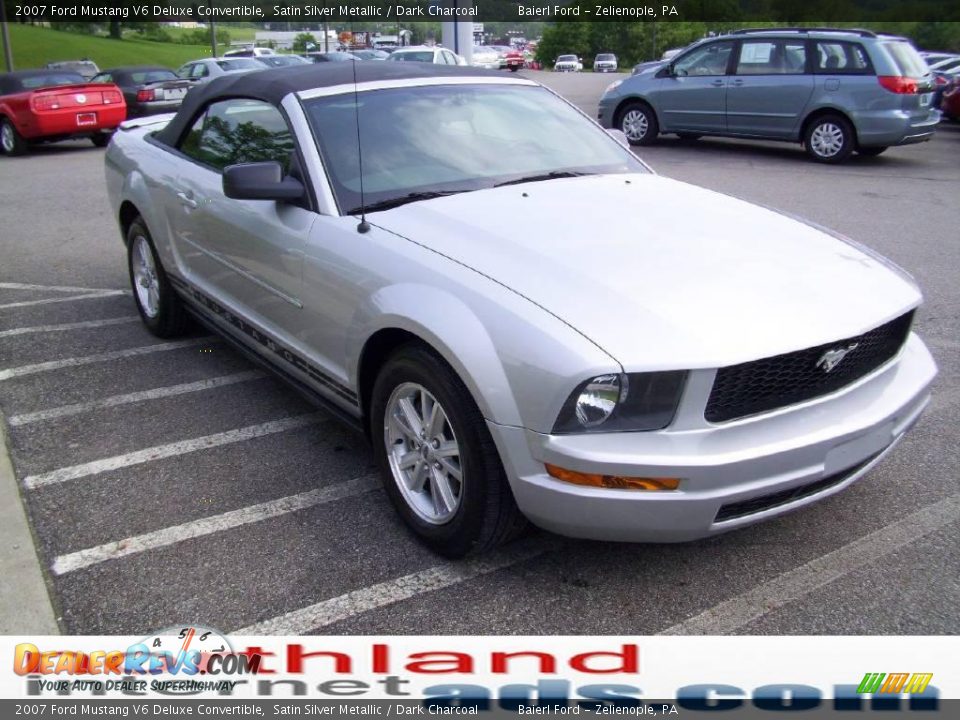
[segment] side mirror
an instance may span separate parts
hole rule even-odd
[[[614,128],[606,129],[607,134],[617,141],[619,143],[625,147],[629,149],[629,144],[628,140],[626,136],[621,130]]]
[[[304,187],[301,182],[292,177],[283,175],[283,169],[278,161],[239,164],[226,167],[223,173],[222,183],[225,196],[234,199],[287,201],[301,199],[304,194]]]

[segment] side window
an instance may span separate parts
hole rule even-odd
[[[100,73],[92,78],[90,81],[92,83],[112,83],[113,81],[112,76],[108,73]]]
[[[805,72],[806,62],[806,48],[804,43],[800,42],[776,41],[744,41],[741,46],[737,66],[736,75],[760,75],[801,74]]]
[[[456,59],[453,54],[448,51],[444,51],[443,55],[444,55],[447,65],[457,65]]]
[[[275,160],[279,162],[286,172],[289,166],[294,146],[293,138],[281,113],[273,106],[260,101],[241,99],[232,99],[211,104],[184,137],[179,148],[181,152],[218,171],[232,164]]]
[[[822,74],[866,74],[872,71],[869,60],[864,49],[861,45],[847,42],[817,41],[814,62],[815,71]]]
[[[720,41],[696,48],[679,59],[672,65],[677,76],[709,76],[726,75],[728,62],[734,45],[733,41]]]

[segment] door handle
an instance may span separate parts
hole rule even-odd
[[[177,197],[182,204],[190,208],[195,209],[198,207],[198,202],[192,198],[190,194],[183,192],[178,192]]]
[[[735,79],[733,82],[734,86],[741,86],[745,83],[742,79]]]
[[[723,79],[718,79],[713,81],[712,82],[711,84],[715,87],[721,87],[725,84]]]

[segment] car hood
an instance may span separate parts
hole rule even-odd
[[[916,306],[922,297],[907,275],[885,260],[821,230],[768,209],[695,186],[650,174],[593,176],[514,185],[417,202],[368,216],[371,223],[421,244],[504,285],[566,322],[605,350],[628,370],[718,367],[792,351],[858,335]]]

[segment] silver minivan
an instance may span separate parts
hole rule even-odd
[[[649,145],[661,133],[674,133],[689,140],[708,135],[801,142],[814,160],[830,163],[842,162],[853,152],[876,156],[891,146],[930,140],[939,121],[939,112],[932,107],[933,75],[908,39],[861,30],[789,28],[740,31],[696,42],[670,61],[648,67],[628,78],[610,84],[600,101],[598,117],[603,127],[621,129],[633,145]]]

